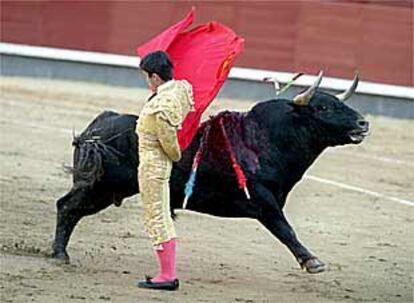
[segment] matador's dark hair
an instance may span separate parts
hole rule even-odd
[[[167,81],[171,80],[173,77],[173,65],[167,53],[163,51],[156,51],[150,53],[143,57],[140,63],[140,68],[145,71],[151,76],[155,72],[162,80]]]

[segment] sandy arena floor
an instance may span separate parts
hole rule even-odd
[[[71,188],[71,177],[63,172],[62,165],[71,163],[72,128],[79,132],[103,109],[138,113],[147,95],[147,90],[122,88],[62,81],[2,77],[0,105],[1,114],[0,169],[1,202],[0,223],[1,270],[0,277],[1,302],[167,302],[202,303],[345,302],[413,302],[414,210],[414,121],[368,117],[372,125],[372,134],[362,145],[331,149],[325,152],[290,196],[286,212],[300,239],[329,266],[329,271],[313,276],[301,271],[290,253],[257,222],[245,219],[225,219],[181,211],[176,225],[179,236],[178,269],[182,284],[181,291],[170,293],[136,289],[135,282],[146,274],[156,273],[157,265],[150,244],[143,231],[141,205],[137,197],[126,200],[121,208],[112,207],[81,222],[74,233],[68,249],[73,264],[60,266],[46,257],[53,237],[55,221],[55,201]],[[218,100],[210,110],[210,114],[225,109],[248,109],[253,103]]]

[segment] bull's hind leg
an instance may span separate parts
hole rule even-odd
[[[289,248],[302,268],[306,269],[310,273],[318,273],[325,270],[325,265],[304,246],[301,243],[298,239],[293,229],[288,222],[282,210],[271,192],[265,187],[261,185],[257,185],[252,195],[253,197],[263,209],[258,219],[266,228],[284,244]]]

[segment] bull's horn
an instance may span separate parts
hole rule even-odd
[[[304,106],[308,105],[310,101],[316,90],[320,84],[322,80],[323,75],[323,71],[321,70],[316,80],[311,87],[310,87],[304,92],[300,94],[295,96],[293,99],[293,103],[300,106]]]
[[[344,92],[335,96],[341,101],[345,101],[352,96],[356,89],[359,81],[359,76],[358,72],[357,72],[354,77],[352,85]]]

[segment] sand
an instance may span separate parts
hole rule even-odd
[[[63,165],[71,163],[72,128],[78,133],[103,109],[138,113],[148,93],[146,90],[64,81],[23,78],[1,77],[1,91],[0,181],[1,191],[0,228],[0,280],[1,302],[212,302],[268,303],[273,302],[413,302],[413,269],[414,133],[413,121],[367,116],[372,125],[372,133],[362,145],[328,149],[308,172],[310,177],[299,183],[290,194],[285,212],[302,242],[330,267],[326,272],[314,276],[302,271],[286,248],[256,221],[247,219],[224,219],[181,210],[176,225],[179,236],[178,269],[181,287],[178,292],[161,292],[138,289],[134,284],[146,274],[156,274],[157,264],[150,243],[143,231],[142,206],[137,195],[127,199],[120,208],[111,207],[94,216],[85,218],[78,224],[68,248],[72,263],[64,266],[47,257],[54,234],[56,210],[54,202],[71,188],[71,176],[63,172]],[[246,110],[255,102],[216,100],[208,115],[224,109]],[[315,177],[339,183],[332,184],[316,181]],[[343,188],[343,184],[354,187]]]

